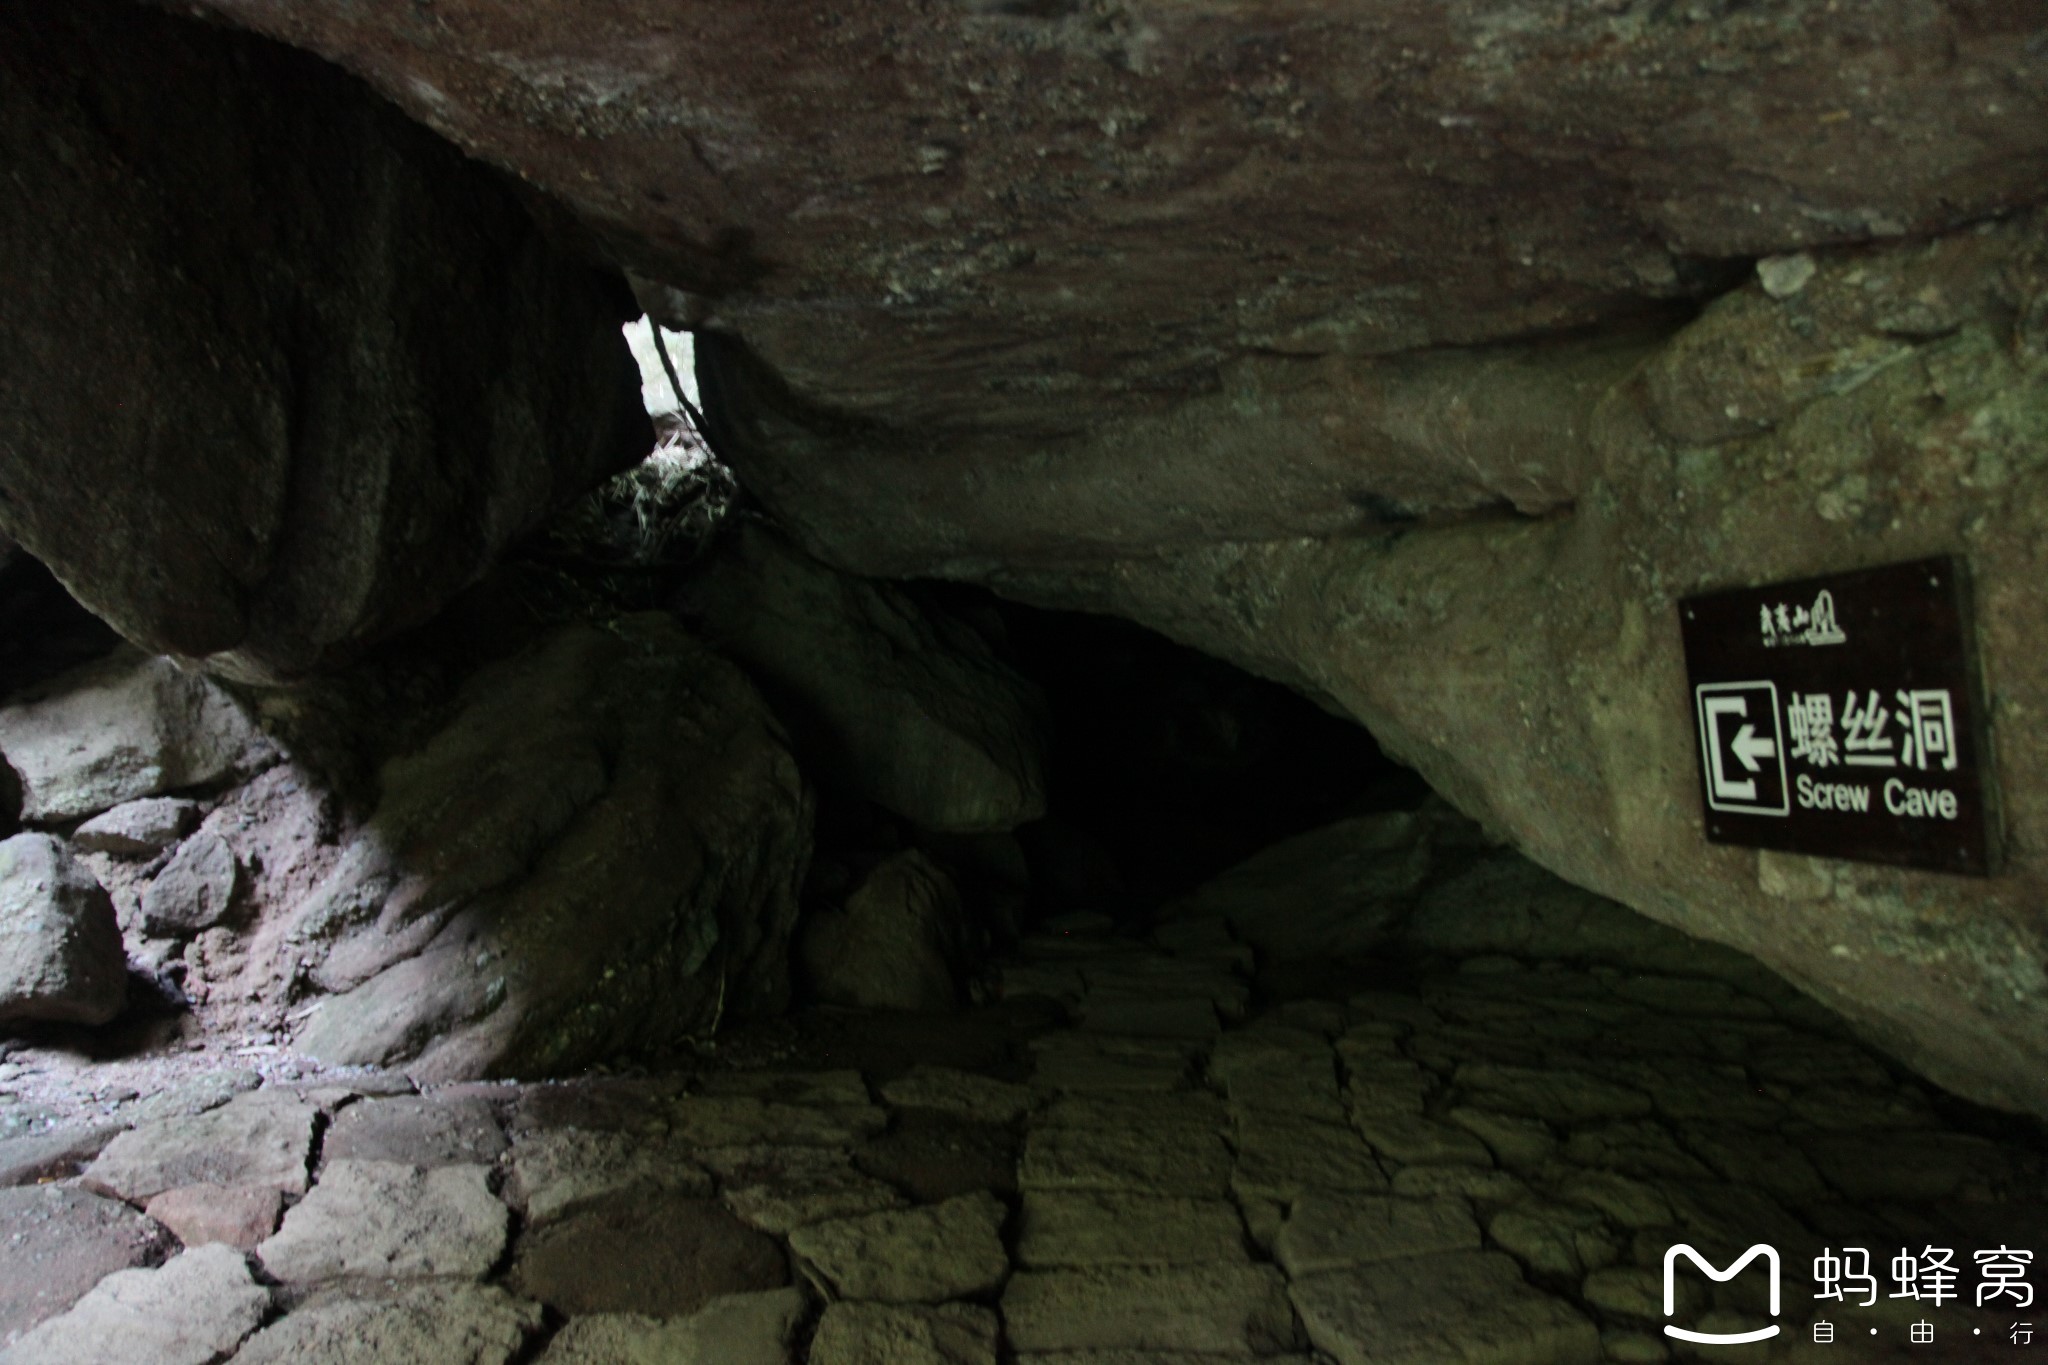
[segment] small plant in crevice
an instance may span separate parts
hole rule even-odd
[[[695,560],[737,501],[740,489],[730,470],[716,458],[688,421],[661,421],[656,449],[641,464],[611,479],[571,506],[549,531],[549,549],[557,555],[604,568],[655,569],[685,565]]]

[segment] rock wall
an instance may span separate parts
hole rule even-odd
[[[137,643],[247,678],[276,679],[338,665],[370,642],[427,618],[555,505],[651,448],[634,365],[617,328],[634,311],[625,290],[543,233],[512,189],[328,65],[266,41],[102,0],[60,7],[10,6],[0,14],[0,156],[13,180],[0,214],[0,284],[9,302],[0,337],[0,529],[49,565],[83,602]]]

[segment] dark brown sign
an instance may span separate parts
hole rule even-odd
[[[1959,558],[1943,557],[1683,599],[1679,604],[1699,756],[1706,835],[1715,842],[1982,875],[1992,871],[1993,787],[1987,779],[1967,576]]]

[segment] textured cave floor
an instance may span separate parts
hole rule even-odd
[[[184,1081],[186,1099],[106,1145],[119,1121],[31,1171],[24,1138],[0,1140],[0,1166],[19,1201],[82,1188],[150,1207],[188,1237],[240,1240],[250,1259],[190,1252],[89,1296],[0,1357],[3,1365],[52,1360],[179,1359],[370,1361],[1034,1362],[1038,1365],[1150,1365],[1266,1359],[1412,1365],[1734,1358],[1731,1348],[1688,1348],[1663,1338],[1662,1256],[1683,1241],[1721,1267],[1758,1241],[1782,1254],[1783,1311],[1770,1317],[1765,1276],[1681,1277],[1678,1321],[1716,1332],[1780,1323],[1781,1336],[1739,1354],[1751,1360],[2027,1360],[2009,1334],[2034,1308],[1975,1304],[1974,1250],[2048,1245],[2048,1177],[2035,1126],[1971,1109],[1904,1075],[1811,1006],[1761,999],[1723,981],[1487,956],[1398,971],[1343,967],[1252,979],[1249,951],[1199,923],[1139,941],[1080,918],[1029,938],[1001,967],[998,1003],[945,1019],[820,1011],[729,1035],[687,1069],[536,1084],[454,1084],[419,1094],[397,1075],[272,1075],[254,1092]],[[21,1326],[23,1288],[62,1259],[37,1225],[0,1238],[0,1340]],[[1962,1298],[1938,1306],[1889,1296],[1894,1255],[1952,1248]],[[1853,1245],[1871,1250],[1879,1302],[1815,1302],[1814,1256]],[[141,1326],[155,1293],[177,1297],[180,1336]],[[1925,1320],[1935,1342],[1910,1344],[1910,1324]],[[1819,1317],[1835,1324],[1833,1343],[1812,1341]]]

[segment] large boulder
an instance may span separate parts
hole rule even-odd
[[[0,757],[19,779],[21,819],[28,822],[63,822],[97,814],[121,803],[247,773],[275,759],[274,750],[241,704],[217,684],[171,662],[127,648],[61,675],[0,710]]]
[[[0,333],[0,528],[51,568],[83,603],[148,650],[201,658],[218,671],[269,680],[339,663],[370,641],[425,619],[559,502],[648,451],[653,441],[619,323],[635,312],[621,280],[604,278],[541,230],[512,188],[327,64],[264,40],[108,0],[56,7],[12,6],[0,13],[0,157],[12,177],[0,224],[8,321]]]
[[[400,1063],[424,1077],[559,1073],[635,1049],[658,1049],[710,1030],[722,1017],[776,1012],[788,1001],[787,955],[809,843],[810,801],[776,721],[740,672],[659,613],[558,628],[527,651],[474,674],[448,723],[423,746],[384,765],[378,807],[296,911],[277,951],[309,972],[304,988],[335,993],[307,1019],[297,1045],[330,1063]]]
[[[111,899],[92,874],[61,841],[42,833],[23,833],[0,842],[0,1023],[34,1020],[96,1024],[110,1021],[126,1003],[126,964],[121,935]]]
[[[863,580],[832,570],[758,524],[738,526],[682,591],[680,609],[746,667],[790,725],[805,759],[825,778],[933,832],[1009,830],[1044,814],[1044,703],[1035,686],[1003,664],[976,630],[893,585]]]
[[[892,856],[875,867],[839,908],[821,909],[806,924],[799,942],[799,958],[815,994],[826,1002],[857,1007],[935,1012],[955,1009],[960,1002],[963,978],[975,961],[975,934],[952,878],[923,854],[914,850]]]

